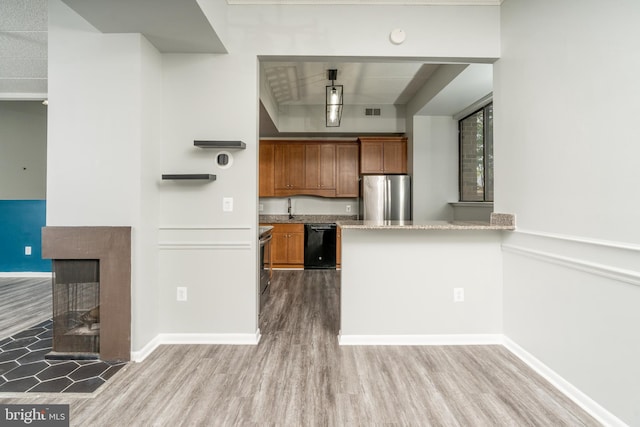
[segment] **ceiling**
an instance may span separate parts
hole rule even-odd
[[[428,64],[415,61],[408,62],[379,59],[375,61],[337,60],[313,60],[293,58],[282,60],[261,58],[267,85],[277,105],[311,105],[324,103],[325,86],[329,83],[326,70],[333,68],[338,70],[337,84],[343,85],[345,104],[401,105],[406,103],[427,81],[438,68],[438,64]],[[61,0],[104,33],[142,33],[162,52],[186,52],[226,53],[225,47],[195,0]],[[0,99],[45,99],[47,95],[47,0],[0,0]],[[355,4],[365,6],[369,4],[399,4],[498,5],[502,0],[241,0],[227,0],[227,4]]]
[[[423,86],[438,66],[437,64],[423,64],[419,62],[380,62],[320,61],[313,62],[303,61],[272,62],[263,60],[261,63],[264,70],[264,77],[277,105],[310,105],[325,104],[325,87],[331,83],[328,79],[328,69],[338,70],[335,84],[343,85],[344,103],[364,105],[389,104],[405,104],[419,88]]]

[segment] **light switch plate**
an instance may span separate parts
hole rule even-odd
[[[233,198],[229,197],[224,197],[223,200],[223,211],[226,212],[232,212],[233,210]]]
[[[177,287],[177,292],[176,297],[177,301],[187,301],[187,288],[185,287]]]

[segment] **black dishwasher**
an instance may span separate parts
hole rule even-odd
[[[304,269],[336,269],[336,224],[305,224],[304,251]]]

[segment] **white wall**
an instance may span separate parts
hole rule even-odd
[[[442,6],[333,5],[229,5],[228,10],[228,22],[226,44],[230,52],[254,52],[260,55],[341,56],[384,57],[481,58],[498,58],[499,52],[499,7]],[[389,40],[390,31],[401,26],[407,35],[406,41],[401,45],[394,45]],[[205,6],[218,0],[199,0]],[[354,31],[354,17],[357,17],[357,31]]]
[[[358,211],[358,199],[354,198],[329,198],[306,196],[291,196],[292,215],[356,215]],[[260,198],[259,204],[262,208],[260,214],[286,215],[288,207],[288,198]],[[350,207],[350,212],[347,211],[347,207]]]
[[[341,332],[342,336],[379,335],[469,335],[500,334],[502,329],[501,232],[483,231],[383,230],[359,230],[342,228],[341,316]],[[453,302],[453,288],[464,288],[465,302]]]
[[[157,215],[158,208],[156,184],[160,175],[158,157],[159,148],[158,133],[160,118],[159,54],[138,34],[101,34],[59,0],[49,0],[49,108],[47,192],[48,197],[47,226],[132,226],[132,349],[139,349],[158,333],[157,306],[157,242],[155,236],[158,224]]]
[[[640,346],[638,336],[640,297],[640,238],[637,160],[640,154],[634,123],[640,115],[638,72],[640,68],[640,2],[605,3],[593,0],[542,1],[508,0],[501,7],[502,56],[495,66],[495,211],[516,213],[518,230],[505,242],[504,267],[504,334],[630,426],[640,424]]]
[[[453,220],[453,212],[449,202],[456,201],[458,197],[458,168],[457,123],[452,117],[440,116],[414,116],[413,121],[413,219],[418,220]]]
[[[161,186],[160,233],[161,290],[160,307],[160,325],[163,333],[212,333],[255,334],[257,327],[257,162],[258,62],[255,55],[177,55],[163,55],[163,141],[161,161],[163,173],[211,173],[217,175],[217,181],[203,183],[163,182]],[[233,164],[229,169],[222,169],[215,164],[216,150],[193,147],[193,140],[209,140],[241,140],[247,144],[246,150],[232,150]],[[188,302],[176,302],[176,286],[188,287]],[[233,212],[222,212],[224,197],[233,197]]]
[[[405,133],[405,109],[403,105],[383,105],[369,104],[367,105],[344,105],[341,124],[338,130],[343,133]],[[325,105],[285,106],[280,107],[277,118],[279,132],[336,133],[336,128],[326,127],[325,112]],[[379,108],[381,112],[380,116],[365,116],[365,108]]]
[[[46,195],[47,107],[42,105],[41,101],[0,101],[0,199],[45,199]]]

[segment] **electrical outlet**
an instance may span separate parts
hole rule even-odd
[[[30,246],[25,246],[25,255],[32,255],[32,247]]]
[[[346,205],[346,212],[349,213],[351,212],[351,205]]]
[[[226,212],[232,212],[233,210],[233,198],[229,197],[224,197],[223,200],[223,211]]]
[[[454,302],[464,302],[464,288],[454,288],[453,292],[453,296]]]
[[[187,288],[185,287],[177,287],[177,301],[187,301]]]
[[[262,212],[263,212],[264,208],[264,205],[263,204],[259,204],[259,211]]]

